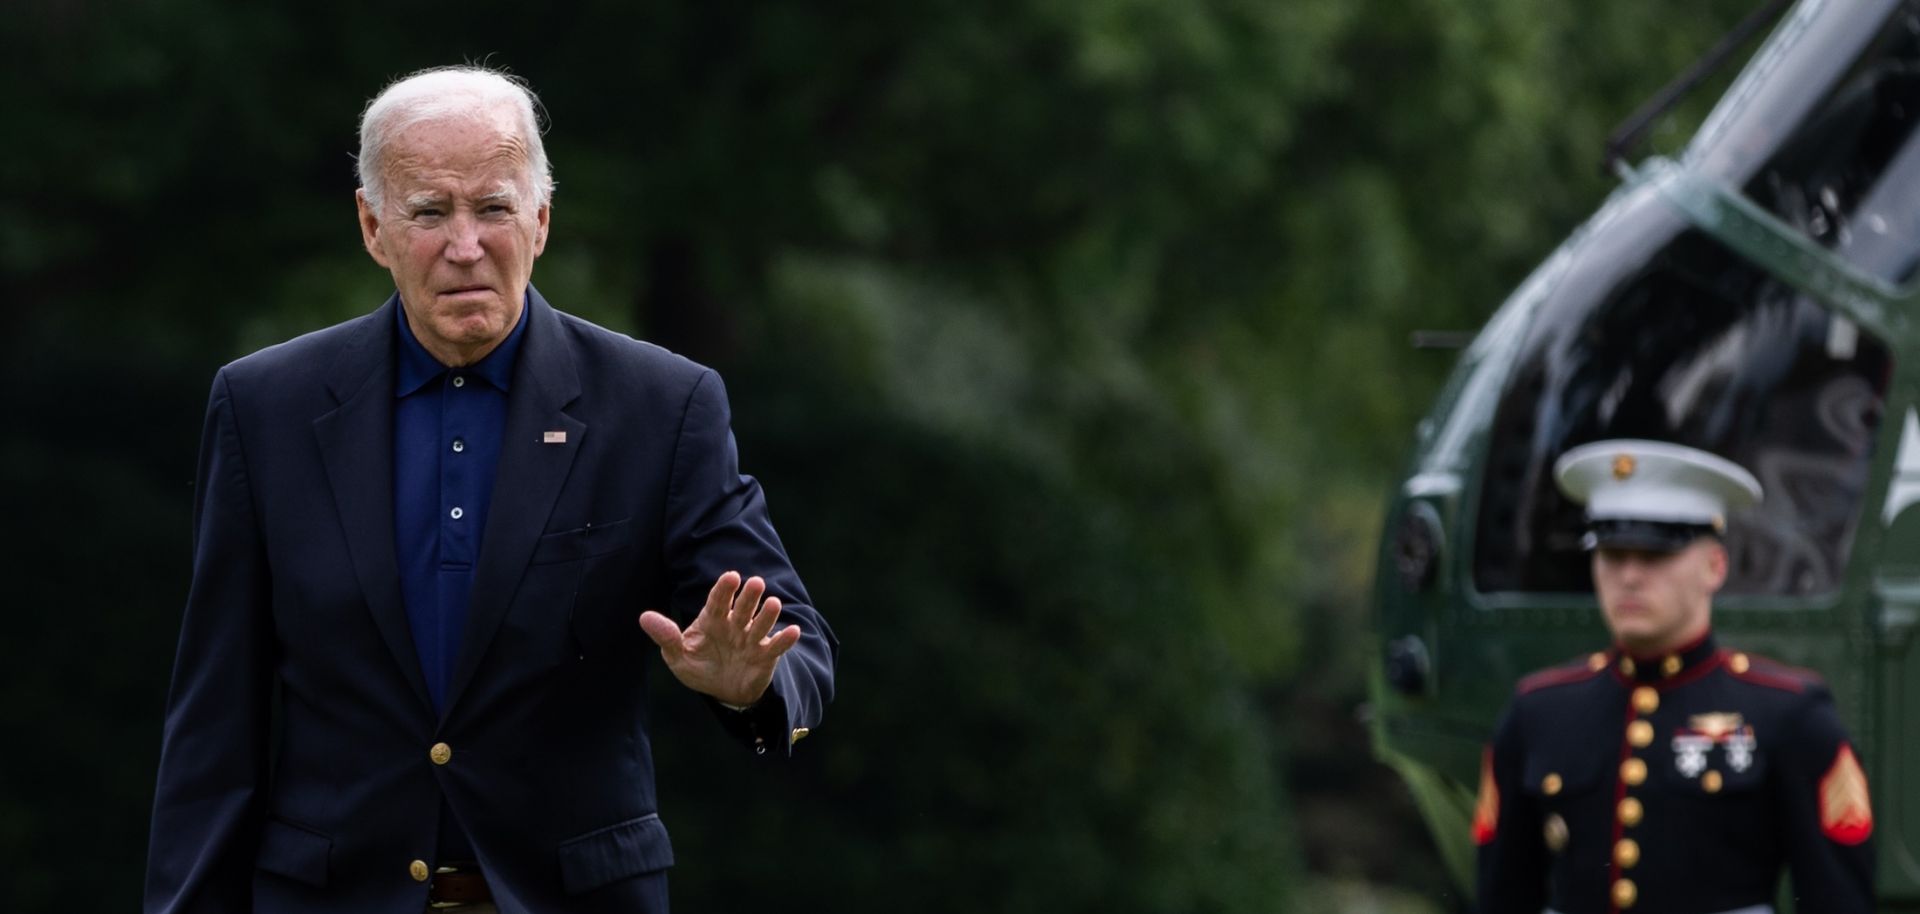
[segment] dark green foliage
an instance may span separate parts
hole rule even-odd
[[[425,65],[485,58],[527,76],[546,96],[558,190],[552,243],[535,280],[559,306],[682,350],[727,374],[747,469],[766,479],[779,528],[845,645],[840,701],[789,767],[743,758],[684,696],[662,701],[666,815],[681,851],[675,894],[688,910],[1279,911],[1309,866],[1346,854],[1379,877],[1407,879],[1404,847],[1352,849],[1339,824],[1298,835],[1288,790],[1379,790],[1357,757],[1287,735],[1349,722],[1379,492],[1450,359],[1406,348],[1413,328],[1472,329],[1609,187],[1595,169],[1604,132],[1744,13],[1747,3],[1695,5],[1195,0],[516,5],[27,1],[12,8],[0,89],[11,141],[0,148],[0,286],[7,298],[0,381],[8,429],[0,453],[10,623],[0,649],[0,910],[127,910],[137,895],[161,706],[185,582],[194,449],[206,385],[216,365],[252,349],[369,309],[389,290],[352,229],[354,123],[361,103],[388,78]],[[1655,138],[1671,150],[1699,106]]]

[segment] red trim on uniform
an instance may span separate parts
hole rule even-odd
[[[1497,783],[1494,777],[1492,750],[1490,746],[1483,749],[1479,793],[1472,825],[1472,836],[1476,846],[1484,846],[1492,842],[1497,835],[1500,799]]]
[[[1670,677],[1655,681],[1633,683],[1637,685],[1650,685],[1660,692],[1696,681],[1724,664],[1730,653],[1727,649],[1720,649],[1706,659]]]
[[[1598,675],[1607,668],[1603,667],[1601,671],[1591,669],[1586,658],[1577,662],[1579,663],[1537,671],[1522,678],[1516,688],[1517,693],[1523,695],[1548,687],[1588,680]]]
[[[1788,665],[1749,653],[1749,670],[1744,673],[1730,673],[1741,680],[1798,694],[1806,692],[1810,685],[1822,682],[1821,677],[1814,671]]]

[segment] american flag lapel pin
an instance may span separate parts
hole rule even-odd
[[[565,430],[550,430],[543,433],[543,443],[548,444],[565,444],[567,440],[567,434]]]

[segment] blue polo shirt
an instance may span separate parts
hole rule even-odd
[[[506,339],[477,364],[461,368],[443,366],[417,341],[405,318],[404,308],[396,308],[397,331],[393,452],[396,548],[403,602],[426,684],[436,711],[444,713],[449,679],[458,657],[470,608],[472,584],[503,441],[508,390],[527,321],[524,302],[521,318]],[[470,840],[448,809],[442,808],[437,852],[441,862],[473,858]]]
[[[439,363],[414,337],[402,308],[396,308],[398,334],[393,443],[395,535],[403,601],[426,684],[436,711],[445,711],[446,693],[468,619],[473,577],[502,446],[508,391],[526,323],[524,304],[521,318],[505,340],[476,365],[452,369]]]

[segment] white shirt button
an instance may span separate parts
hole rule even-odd
[[[455,439],[452,443],[451,448],[456,454],[464,451],[465,447],[463,439]]]
[[[454,507],[450,512],[451,518],[455,520],[461,519],[463,517],[464,513],[463,509],[459,507]]]
[[[465,380],[464,376],[456,375],[452,380],[452,384],[457,388],[464,386]]]

